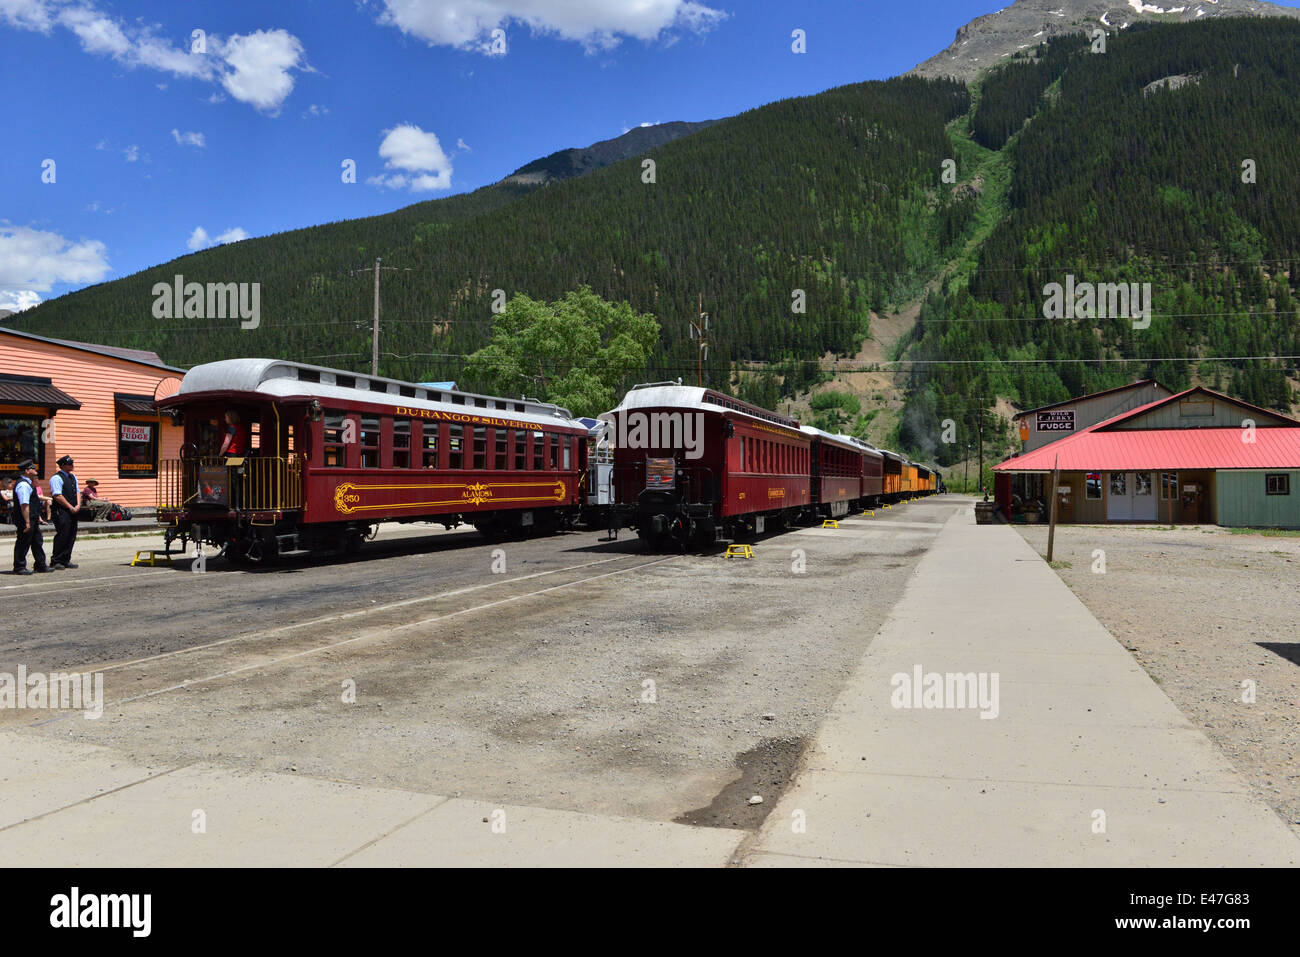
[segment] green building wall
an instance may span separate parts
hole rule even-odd
[[[1300,528],[1300,470],[1241,471],[1219,470],[1217,474],[1217,522],[1223,526]],[[1290,495],[1267,495],[1265,475],[1279,473],[1289,475]]]

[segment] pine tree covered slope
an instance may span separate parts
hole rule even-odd
[[[1300,25],[1290,20],[1222,20],[1217,22],[1134,28],[1110,39],[1104,55],[1068,39],[1069,57],[1043,57],[1056,76],[1035,75],[1039,67],[1012,66],[984,81],[978,112],[1015,116],[1025,86],[1049,90],[1037,99],[1033,115],[1004,148],[1013,168],[1008,214],[984,243],[970,280],[926,301],[907,357],[941,363],[917,369],[898,442],[951,462],[961,457],[957,448],[936,442],[943,418],[952,418],[973,433],[977,409],[1003,396],[1024,409],[1149,376],[1177,389],[1197,381],[1229,390],[1251,402],[1284,410],[1293,404],[1294,360],[1213,362],[1208,357],[1300,355],[1294,263],[1300,256],[1300,183],[1293,173],[1300,161]],[[1075,281],[1152,283],[1153,300],[1151,327],[1139,330],[1123,319],[1044,319],[1045,285]],[[1176,90],[1157,83],[1168,76],[1188,78]],[[1256,182],[1242,182],[1247,159],[1254,162]],[[1008,124],[986,124],[995,141]]]
[[[958,235],[967,206],[946,201],[936,188],[939,165],[951,152],[944,125],[968,109],[968,91],[959,83],[908,78],[854,85],[758,108],[660,147],[646,156],[656,164],[650,184],[641,157],[512,197],[500,186],[363,220],[315,227],[211,249],[43,304],[23,315],[22,327],[53,336],[87,336],[85,316],[93,316],[96,340],[153,349],[182,366],[230,355],[275,355],[359,368],[368,366],[372,285],[368,267],[377,255],[398,271],[383,275],[382,372],[393,376],[461,378],[463,357],[488,341],[495,289],[551,301],[582,285],[659,317],[665,329],[654,374],[679,374],[696,364],[685,321],[702,292],[715,317],[709,362],[712,381],[726,381],[732,360],[852,351],[866,332],[870,308],[920,286],[946,255],[940,239]],[[153,318],[151,289],[179,273],[189,282],[261,282],[261,327],[242,332],[235,321]],[[806,313],[791,311],[795,289],[806,293]]]

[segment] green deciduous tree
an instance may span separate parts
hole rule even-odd
[[[584,285],[558,301],[547,303],[517,294],[494,319],[490,343],[467,358],[465,370],[467,380],[482,391],[502,395],[527,394],[565,407],[577,415],[596,415],[613,407],[620,387],[627,379],[643,373],[659,335],[659,322],[650,314],[636,312],[627,302],[608,302]]]

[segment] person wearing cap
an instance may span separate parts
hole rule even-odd
[[[14,574],[31,575],[33,571],[26,568],[27,551],[31,551],[36,573],[45,573],[53,570],[47,566],[41,531],[41,503],[35,486],[38,470],[32,459],[28,458],[19,463],[14,493],[18,508],[17,514],[18,528],[14,552]]]
[[[56,570],[70,569],[79,567],[72,561],[72,552],[78,532],[78,510],[80,506],[80,498],[77,480],[73,472],[74,460],[70,455],[65,455],[56,460],[60,468],[50,480],[50,491],[53,523],[56,531],[53,544],[52,567]]]

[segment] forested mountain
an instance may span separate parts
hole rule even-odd
[[[946,258],[972,206],[938,191],[937,173],[951,149],[944,125],[969,109],[969,93],[957,82],[905,78],[854,85],[764,106],[594,172],[532,190],[503,184],[471,194],[412,206],[385,216],[315,227],[222,246],[44,303],[23,315],[20,327],[54,336],[84,335],[91,315],[98,340],[147,348],[182,366],[233,355],[284,356],[361,369],[369,366],[373,259],[382,256],[381,372],[398,377],[461,380],[463,357],[488,341],[496,291],[552,301],[585,283],[606,299],[623,300],[660,318],[664,334],[651,376],[694,373],[697,358],[686,325],[701,295],[714,318],[708,365],[710,382],[726,383],[734,359],[766,359],[854,350],[868,330],[869,310],[916,293]],[[189,282],[261,282],[261,325],[245,332],[235,320],[155,319],[152,287],[180,273]],[[796,289],[807,307],[796,313]]]
[[[1110,39],[1104,56],[1069,38],[1033,66],[1009,65],[983,82],[972,135],[998,145],[1008,125],[1017,129],[1004,151],[1012,170],[1004,217],[980,247],[972,268],[924,302],[907,358],[944,362],[915,368],[900,444],[930,450],[941,462],[957,460],[959,451],[934,442],[944,417],[973,426],[973,417],[996,396],[1028,408],[1149,376],[1174,389],[1199,381],[1263,406],[1289,410],[1297,362],[1260,359],[1215,362],[1207,357],[1300,356],[1294,264],[1300,256],[1300,184],[1293,172],[1300,161],[1300,23],[1287,20],[1234,20],[1166,26],[1136,26]],[[1071,277],[1078,283],[1150,283],[1153,303],[1149,329],[1124,318],[1045,319],[1045,287]],[[1033,94],[1035,113],[1021,130],[1025,89]],[[982,114],[1010,118],[1010,124],[977,122]],[[1183,85],[1157,83],[1167,77],[1185,77]]]
[[[959,423],[962,437],[998,431],[989,409],[1039,405],[1151,375],[1174,389],[1197,380],[1274,409],[1291,407],[1297,363],[1270,358],[1300,354],[1293,264],[1300,251],[1300,23],[1294,19],[1204,18],[1194,23],[1139,24],[1109,34],[1104,54],[1079,34],[1043,40],[972,84],[912,77],[852,85],[756,108],[588,173],[539,187],[506,181],[468,195],[418,204],[383,216],[315,227],[215,248],[45,303],[11,320],[19,328],[65,337],[150,349],[179,365],[238,355],[285,356],[353,369],[369,368],[374,258],[383,257],[381,373],[413,379],[466,379],[464,357],[488,342],[496,292],[554,302],[581,286],[657,317],[663,333],[645,378],[694,377],[697,350],[686,334],[700,295],[713,320],[706,380],[767,403],[817,384],[824,355],[855,356],[879,312],[920,312],[878,373],[908,390],[896,428],[876,438],[947,465],[965,453],[940,441],[945,418]],[[261,282],[261,326],[242,332],[237,320],[155,319],[151,289],[179,273],[189,282]],[[1150,283],[1153,299],[1149,327],[1121,318],[1045,318],[1046,286],[1071,283]],[[866,418],[881,406],[869,389],[858,399],[821,402]],[[583,166],[562,150],[532,171],[558,175]],[[737,378],[740,368],[777,373]]]

